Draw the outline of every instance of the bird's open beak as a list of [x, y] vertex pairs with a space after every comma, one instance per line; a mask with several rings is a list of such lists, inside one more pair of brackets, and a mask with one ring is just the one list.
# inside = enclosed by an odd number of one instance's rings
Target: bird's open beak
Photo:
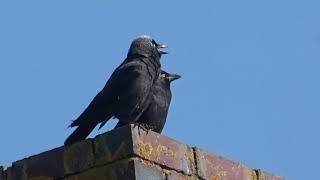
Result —
[[168, 54], [168, 52], [161, 49], [163, 48], [167, 48], [168, 46], [164, 44], [157, 44], [157, 49], [160, 54]]
[[181, 78], [181, 76], [176, 74], [170, 74], [168, 78], [170, 82], [171, 82], [180, 78]]

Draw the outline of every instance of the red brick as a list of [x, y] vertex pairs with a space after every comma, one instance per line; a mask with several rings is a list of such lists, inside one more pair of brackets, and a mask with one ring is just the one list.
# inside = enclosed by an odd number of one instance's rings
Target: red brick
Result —
[[75, 180], [98, 179], [118, 179], [147, 180], [151, 179], [156, 180], [180, 180], [185, 179], [194, 180], [198, 179], [207, 180], [284, 180], [281, 177], [275, 176], [261, 170], [253, 170], [245, 165], [237, 162], [225, 159], [221, 157], [196, 148], [192, 148], [175, 140], [151, 131], [147, 132], [140, 128], [130, 125], [97, 136], [94, 140], [90, 139], [76, 143], [70, 146], [57, 148], [13, 163], [11, 167], [6, 170], [0, 167], [0, 180], [42, 180], [65, 179]]
[[198, 179], [193, 176], [189, 176], [182, 174], [174, 172], [169, 173], [167, 175], [167, 179], [165, 180], [196, 180]]
[[201, 178], [212, 180], [247, 180], [256, 179], [256, 176], [254, 171], [248, 167], [244, 165], [234, 161], [228, 160], [220, 156], [215, 155], [199, 149], [195, 148], [197, 167], [198, 173]]
[[146, 161], [139, 159], [140, 160], [135, 159], [134, 161], [135, 179], [136, 180], [165, 180], [165, 175], [160, 167], [153, 165], [150, 163]]
[[192, 148], [191, 148], [185, 144], [180, 143], [175, 140], [159, 134], [152, 131], [147, 132], [141, 129], [135, 128], [134, 129], [131, 125], [132, 129], [133, 149], [135, 154], [143, 158], [154, 162], [158, 164], [163, 165], [169, 168], [184, 172], [186, 174], [192, 174], [195, 172], [193, 152]]
[[193, 150], [188, 146], [184, 144], [178, 142], [172, 139], [151, 131], [147, 132], [140, 128], [130, 125], [106, 133], [102, 135], [97, 136], [94, 140], [96, 163], [99, 165], [101, 165], [121, 159], [125, 158], [138, 156], [156, 163], [178, 171], [182, 171], [187, 174], [191, 174], [195, 172], [194, 163]]
[[126, 126], [105, 133], [97, 136], [94, 140], [94, 152], [96, 163], [96, 165], [102, 165], [122, 159], [128, 158], [133, 156], [134, 155], [133, 150], [133, 146], [131, 132], [131, 128], [130, 126]]

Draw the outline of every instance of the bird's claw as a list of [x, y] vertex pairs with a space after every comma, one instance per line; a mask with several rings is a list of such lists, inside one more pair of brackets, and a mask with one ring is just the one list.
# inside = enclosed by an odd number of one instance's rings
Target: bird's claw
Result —
[[140, 124], [135, 122], [134, 124], [133, 122], [133, 127], [136, 128], [134, 127], [138, 127], [138, 131], [139, 137], [141, 133], [140, 134], [140, 129], [141, 129], [146, 132], [147, 135], [149, 132], [149, 130], [146, 124]]

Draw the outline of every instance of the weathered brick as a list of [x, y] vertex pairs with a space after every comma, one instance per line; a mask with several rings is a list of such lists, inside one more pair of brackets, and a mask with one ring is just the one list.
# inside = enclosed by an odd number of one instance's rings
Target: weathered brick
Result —
[[101, 167], [95, 167], [86, 171], [82, 172], [78, 174], [72, 175], [65, 177], [65, 180], [78, 180], [97, 179], [120, 180], [126, 179], [127, 180], [164, 180], [165, 178], [164, 174], [161, 171], [161, 169], [158, 169], [154, 166], [147, 163], [148, 162], [145, 163], [141, 160], [129, 158], [130, 159], [125, 159], [109, 164], [105, 165]]
[[25, 170], [23, 166], [17, 165], [13, 165], [13, 166], [8, 168], [7, 171], [7, 180], [27, 180], [27, 175]]
[[57, 148], [25, 159], [15, 162], [14, 162], [9, 174], [8, 177], [18, 179], [22, 178], [37, 179], [47, 179], [58, 178], [62, 177], [67, 173], [72, 173], [80, 171], [86, 169], [94, 165], [94, 159], [91, 141], [87, 139], [86, 141], [82, 141], [70, 146]]
[[78, 142], [70, 146], [66, 146], [64, 152], [63, 156], [64, 162], [64, 166], [65, 174], [69, 174], [81, 171], [89, 168], [93, 166], [94, 164], [94, 157], [92, 145], [92, 141], [93, 140], [89, 139], [87, 140]]
[[135, 176], [136, 180], [163, 180], [165, 179], [165, 175], [166, 174], [162, 173], [162, 169], [159, 167], [155, 166], [151, 164], [146, 161], [142, 160], [134, 160], [134, 162]]
[[195, 150], [197, 166], [198, 173], [201, 178], [213, 180], [252, 180], [257, 179], [255, 172], [247, 166], [234, 161], [228, 160], [224, 158], [207, 152], [199, 149], [195, 147]]
[[18, 165], [22, 166], [26, 171], [26, 174], [28, 178], [35, 177], [51, 177], [55, 178], [64, 176], [63, 159], [63, 153], [64, 149], [65, 148], [62, 147], [47, 151], [40, 154], [33, 156], [30, 157], [24, 160], [20, 161], [14, 163], [13, 166]]
[[182, 174], [174, 172], [169, 173], [167, 175], [167, 179], [165, 180], [196, 180], [199, 179], [193, 176], [189, 176]]
[[195, 172], [194, 163], [193, 153], [192, 149], [188, 146], [184, 144], [178, 142], [172, 139], [151, 131], [147, 132], [137, 126], [130, 125], [106, 133], [98, 136], [94, 140], [94, 145], [96, 161], [98, 165], [104, 164], [115, 161], [121, 159], [130, 157], [139, 156], [159, 164], [164, 165], [170, 168], [185, 172], [187, 174], [191, 174]]
[[63, 177], [64, 173], [63, 164], [63, 152], [64, 148], [60, 147], [49, 151], [20, 160], [13, 163], [12, 167], [8, 168], [7, 173], [8, 179], [25, 179], [35, 177], [51, 177], [55, 178], [59, 177]]
[[130, 126], [126, 126], [105, 133], [97, 136], [94, 140], [94, 152], [96, 161], [96, 165], [101, 165], [119, 160], [133, 156], [133, 150], [131, 134], [131, 128]]
[[284, 180], [284, 178], [282, 177], [273, 175], [262, 170], [258, 169], [256, 170], [255, 171], [257, 175], [258, 179], [259, 180]]
[[123, 159], [125, 160], [118, 161], [114, 163], [100, 167], [96, 167], [80, 173], [66, 177], [65, 180], [86, 180], [91, 179], [96, 180], [100, 179], [113, 180], [120, 180], [124, 179], [129, 180], [135, 180], [134, 171], [134, 163], [132, 160], [128, 159]]
[[170, 138], [161, 135], [152, 131], [147, 132], [137, 127], [130, 126], [132, 132], [133, 146], [134, 154], [145, 159], [152, 161], [156, 163], [178, 171], [181, 171], [187, 174], [193, 174], [195, 171], [193, 152], [192, 148], [184, 144], [178, 142]]
[[203, 179], [214, 180], [283, 180], [283, 178], [269, 174], [261, 170], [253, 170], [245, 165], [237, 162], [225, 159], [221, 157], [196, 148], [191, 148], [172, 139], [151, 131], [147, 132], [140, 128], [129, 125], [97, 136], [94, 140], [90, 139], [76, 143], [70, 146], [57, 148], [13, 163], [6, 171], [0, 165], [0, 180], [43, 180], [66, 179], [75, 180], [98, 179], [109, 179], [114, 180], [118, 179], [147, 180], [180, 180], [184, 179], [191, 180]]

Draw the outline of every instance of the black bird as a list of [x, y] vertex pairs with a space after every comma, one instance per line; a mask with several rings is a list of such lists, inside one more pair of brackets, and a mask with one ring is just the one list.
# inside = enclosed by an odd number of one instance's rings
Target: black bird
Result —
[[130, 123], [135, 123], [147, 108], [150, 102], [149, 95], [153, 86], [160, 74], [161, 70], [160, 58], [162, 54], [167, 54], [166, 52], [161, 50], [161, 48], [165, 48], [167, 45], [160, 44], [150, 37], [145, 35], [135, 38], [131, 44], [127, 57], [113, 73], [102, 90], [98, 93], [80, 116], [71, 123], [70, 127], [74, 127], [77, 126], [77, 129], [68, 137], [64, 143], [66, 145], [72, 144], [77, 141], [85, 139], [95, 127], [98, 124], [103, 122], [103, 124], [112, 117], [118, 118], [122, 122], [129, 124]]
[[[172, 96], [170, 88], [170, 83], [175, 80], [180, 78], [181, 76], [175, 74], [171, 74], [164, 71], [162, 71], [157, 81], [153, 87], [152, 89], [151, 98], [151, 102], [149, 106], [139, 119], [137, 120], [137, 124], [147, 129], [147, 130], [151, 130], [156, 132], [161, 133], [165, 124], [171, 99]], [[126, 123], [119, 121], [115, 128], [117, 128], [126, 125]]]

